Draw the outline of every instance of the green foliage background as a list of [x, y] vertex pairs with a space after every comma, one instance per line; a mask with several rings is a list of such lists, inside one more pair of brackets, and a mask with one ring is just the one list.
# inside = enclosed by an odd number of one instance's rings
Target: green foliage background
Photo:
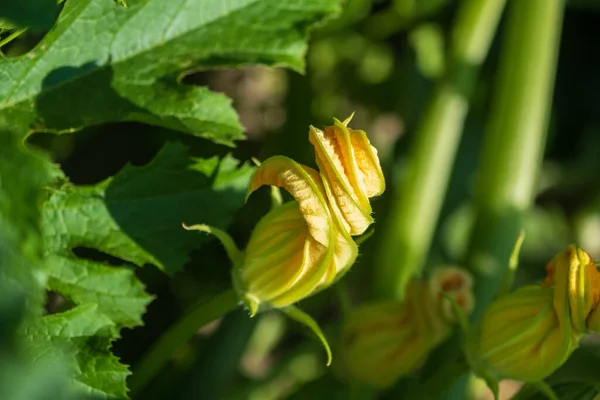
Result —
[[[153, 343], [191, 309], [217, 298], [230, 288], [229, 263], [221, 246], [207, 236], [183, 230], [180, 223], [204, 223], [228, 230], [241, 247], [269, 205], [268, 192], [257, 193], [245, 203], [246, 187], [254, 168], [250, 159], [282, 154], [308, 165], [314, 164], [307, 136], [309, 123], [319, 127], [357, 111], [352, 126], [366, 131], [379, 152], [389, 189], [375, 204], [376, 235], [362, 245], [360, 259], [342, 282], [353, 304], [377, 297], [377, 271], [383, 249], [398, 246], [385, 228], [396, 221], [393, 212], [426, 116], [424, 110], [453, 66], [448, 56], [453, 26], [461, 0], [231, 0], [128, 0], [126, 6], [108, 0], [24, 1], [0, 1], [0, 143], [0, 364], [0, 399], [92, 398], [177, 399], [309, 399], [482, 398], [481, 385], [463, 374], [447, 380], [436, 366], [454, 363], [456, 337], [436, 351], [418, 374], [379, 395], [338, 379], [335, 365], [327, 369], [318, 342], [278, 313], [264, 313], [251, 320], [241, 308], [198, 330], [191, 339], [182, 340], [168, 362], [147, 384], [136, 386], [136, 372]], [[565, 5], [555, 87], [542, 166], [536, 180], [535, 202], [522, 219], [526, 237], [514, 286], [542, 279], [546, 261], [573, 241], [600, 259], [600, 110], [597, 39], [600, 34], [600, 8], [594, 0], [573, 0]], [[469, 91], [470, 105], [446, 190], [434, 194], [442, 206], [422, 263], [424, 273], [441, 264], [464, 262], [475, 220], [474, 189], [499, 68], [507, 17], [504, 12], [487, 57]], [[547, 380], [562, 399], [593, 399], [600, 390], [600, 339], [591, 336], [563, 367]], [[337, 286], [302, 302], [302, 307], [317, 319], [334, 342], [341, 309]], [[538, 398], [535, 390], [526, 386], [518, 398]], [[436, 159], [430, 159], [419, 168], [435, 168]]]

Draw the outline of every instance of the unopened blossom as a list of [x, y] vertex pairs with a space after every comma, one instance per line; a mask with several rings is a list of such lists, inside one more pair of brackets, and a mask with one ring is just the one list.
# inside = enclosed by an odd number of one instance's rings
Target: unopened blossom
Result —
[[498, 380], [508, 378], [529, 382], [543, 379], [563, 364], [577, 347], [582, 336], [593, 331], [600, 332], [600, 273], [589, 255], [577, 246], [571, 245], [564, 252], [557, 254], [551, 262], [546, 266], [547, 276], [541, 285], [531, 285], [520, 288], [495, 300], [486, 311], [481, 322], [478, 349], [476, 356], [488, 375]]
[[[320, 130], [310, 126], [309, 140], [315, 146], [318, 171], [284, 156], [274, 156], [264, 161], [257, 169], [249, 185], [248, 196], [263, 185], [282, 188], [291, 194], [294, 200], [274, 208], [262, 218], [253, 231], [245, 251], [234, 260], [233, 281], [236, 289], [253, 316], [260, 308], [280, 308], [289, 306], [329, 286], [343, 275], [355, 261], [358, 253], [358, 247], [351, 236], [362, 234], [373, 221], [369, 198], [381, 194], [386, 186], [376, 150], [370, 143], [364, 132], [348, 128], [349, 118], [343, 122], [334, 119], [334, 125]], [[230, 248], [233, 242], [225, 233], [202, 225], [198, 225], [193, 228], [213, 232]]]
[[413, 373], [425, 360], [430, 352], [450, 334], [456, 318], [452, 304], [447, 297], [451, 298], [467, 315], [473, 309], [472, 281], [469, 275], [459, 268], [447, 267], [438, 269], [427, 281], [417, 280], [410, 284], [403, 301], [385, 301], [366, 304], [352, 311], [344, 323], [340, 350], [343, 372], [351, 379], [376, 388], [388, 388], [400, 377]]
[[373, 221], [369, 198], [382, 194], [385, 189], [385, 183], [376, 150], [370, 143], [364, 131], [356, 130], [346, 127], [352, 116], [343, 122], [334, 119], [334, 125], [326, 127], [322, 130], [311, 126], [309, 132], [309, 139], [315, 148], [317, 164], [322, 175], [325, 189], [332, 210], [351, 235], [361, 235]]
[[316, 170], [299, 164], [289, 158], [281, 156], [275, 156], [268, 159], [259, 166], [250, 184], [249, 193], [264, 185], [274, 185], [287, 190], [296, 200], [275, 208], [262, 218], [252, 233], [246, 250], [243, 263], [237, 272], [246, 303], [254, 310], [263, 302], [272, 307], [283, 307], [294, 303], [322, 288], [329, 286], [337, 276], [345, 272], [355, 261], [358, 251], [357, 245], [330, 210], [324, 191], [321, 177]]

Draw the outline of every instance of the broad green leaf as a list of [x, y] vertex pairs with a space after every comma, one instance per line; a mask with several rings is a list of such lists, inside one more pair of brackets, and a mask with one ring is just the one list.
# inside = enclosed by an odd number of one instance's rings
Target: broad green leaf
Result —
[[0, 127], [0, 283], [5, 290], [21, 293], [26, 296], [26, 307], [29, 314], [33, 315], [41, 313], [42, 299], [43, 293], [41, 283], [43, 276], [39, 264], [42, 248], [40, 229], [41, 186], [49, 179], [45, 161], [41, 158], [25, 149], [14, 134], [8, 131], [3, 131]]
[[46, 260], [48, 279], [48, 289], [55, 291], [76, 304], [97, 304], [100, 311], [107, 316], [117, 325], [127, 327], [133, 327], [142, 324], [141, 316], [145, 311], [146, 306], [152, 299], [144, 290], [143, 286], [130, 269], [110, 266], [95, 262], [64, 257], [59, 255], [50, 255]]
[[[22, 354], [19, 339], [16, 335], [18, 326], [24, 316], [25, 307], [24, 294], [13, 291], [0, 282], [0, 293], [2, 293], [2, 300], [0, 304], [0, 399], [21, 400], [72, 399], [67, 378], [67, 370], [64, 358], [59, 356], [51, 363], [33, 363]], [[1, 269], [6, 265], [0, 265]]]
[[[14, 134], [0, 129], [0, 291], [2, 298], [0, 302], [0, 399], [20, 400], [71, 399], [67, 376], [67, 364], [63, 353], [56, 352], [52, 362], [29, 359], [21, 352], [21, 334], [24, 329], [23, 324], [30, 324], [39, 319], [41, 314], [43, 294], [43, 274], [40, 267], [42, 253], [39, 224], [40, 214], [41, 186], [49, 180], [45, 164], [42, 159], [26, 150]], [[54, 347], [44, 347], [43, 352], [54, 352]]]
[[129, 374], [127, 367], [119, 363], [118, 359], [110, 352], [111, 341], [117, 338], [118, 333], [113, 322], [105, 315], [101, 313], [96, 305], [89, 304], [76, 307], [68, 311], [47, 316], [28, 326], [26, 332], [26, 351], [40, 363], [51, 364], [66, 356], [71, 367], [71, 386], [77, 392], [106, 397], [113, 396], [122, 398], [127, 396], [126, 379]]
[[182, 223], [206, 223], [222, 228], [226, 227], [235, 213], [244, 203], [246, 187], [254, 169], [248, 165], [238, 166], [238, 162], [230, 156], [224, 158], [196, 159], [190, 157], [185, 146], [175, 143], [168, 143], [150, 163], [142, 167], [127, 166], [112, 178], [93, 186], [75, 186], [68, 184], [54, 190], [44, 207], [43, 226], [48, 252], [72, 258], [70, 250], [79, 246], [93, 248], [141, 266], [149, 262], [169, 273], [174, 273], [186, 263], [190, 251], [208, 238], [182, 229]]
[[28, 129], [68, 133], [85, 126], [113, 121], [139, 121], [163, 126], [207, 138], [219, 143], [231, 145], [234, 140], [243, 138], [241, 127], [228, 98], [202, 87], [193, 87], [179, 83], [183, 72], [194, 70], [245, 64], [260, 64], [286, 66], [299, 71], [303, 69], [308, 27], [339, 10], [339, 0], [235, 0], [231, 1], [209, 0], [152, 0], [132, 2], [127, 9], [108, 0], [68, 0], [53, 30], [29, 53], [16, 59], [0, 59], [0, 116], [4, 115], [12, 124]]
[[21, 27], [28, 27], [37, 30], [43, 30], [51, 28], [58, 14], [58, 4], [56, 0], [0, 0], [0, 18], [9, 20]]

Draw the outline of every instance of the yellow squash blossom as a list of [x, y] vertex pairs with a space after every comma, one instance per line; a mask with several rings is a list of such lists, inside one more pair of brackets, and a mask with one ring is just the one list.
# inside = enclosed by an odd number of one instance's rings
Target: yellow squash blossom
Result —
[[456, 318], [451, 302], [444, 296], [450, 297], [467, 315], [473, 309], [472, 284], [470, 276], [462, 270], [454, 267], [448, 267], [437, 270], [428, 281], [415, 281], [408, 287], [406, 297], [402, 302], [394, 301], [378, 302], [364, 305], [350, 313], [344, 324], [340, 350], [344, 371], [349, 378], [379, 389], [388, 388], [399, 378], [415, 371], [424, 361], [429, 353], [449, 335]]
[[547, 277], [541, 285], [531, 285], [524, 287], [496, 299], [486, 311], [480, 324], [478, 349], [475, 356], [488, 375], [498, 380], [508, 378], [529, 382], [541, 380], [553, 372], [564, 363], [578, 345], [580, 338], [591, 331], [600, 331], [600, 273], [589, 255], [577, 246], [571, 245], [562, 253], [557, 254], [546, 267]]
[[[294, 201], [276, 207], [264, 216], [253, 230], [245, 252], [229, 251], [234, 264], [233, 277], [235, 287], [253, 316], [262, 306], [277, 308], [287, 307], [327, 287], [342, 276], [354, 262], [359, 249], [351, 236], [362, 234], [373, 221], [369, 198], [381, 194], [386, 186], [376, 150], [370, 143], [365, 133], [347, 127], [351, 117], [343, 122], [337, 121], [322, 131], [311, 126], [308, 139], [315, 147], [318, 170], [302, 165], [287, 157], [275, 156], [264, 161], [257, 169], [250, 183], [248, 195], [265, 184], [285, 189], [293, 196]], [[232, 240], [223, 231], [197, 224], [194, 228], [214, 233], [226, 246], [235, 247]]]
[[373, 221], [371, 214], [372, 211], [369, 198], [382, 194], [385, 189], [385, 183], [377, 155], [377, 151], [370, 143], [364, 131], [358, 131], [347, 127], [352, 115], [342, 123], [334, 118], [334, 125], [326, 127], [322, 130], [311, 126], [309, 132], [309, 139], [315, 148], [317, 165], [323, 177], [323, 181], [331, 209], [351, 235], [361, 235]]
[[311, 294], [320, 288], [330, 285], [338, 275], [347, 270], [356, 259], [358, 248], [348, 233], [331, 213], [324, 191], [321, 176], [314, 169], [301, 165], [286, 157], [274, 155], [259, 166], [250, 184], [249, 194], [263, 185], [272, 185], [286, 189], [296, 200], [272, 209], [257, 225], [251, 235], [242, 264], [238, 270], [238, 283], [251, 310], [256, 309], [262, 302], [277, 308], [292, 304]]

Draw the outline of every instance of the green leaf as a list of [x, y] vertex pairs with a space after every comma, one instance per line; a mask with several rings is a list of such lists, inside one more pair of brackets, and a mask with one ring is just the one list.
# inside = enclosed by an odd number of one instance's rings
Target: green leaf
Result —
[[72, 258], [70, 250], [77, 246], [90, 247], [141, 266], [149, 262], [169, 273], [174, 273], [188, 261], [188, 253], [209, 238], [183, 230], [182, 223], [204, 223], [221, 228], [226, 228], [235, 213], [244, 203], [245, 192], [254, 168], [245, 164], [238, 168], [238, 162], [229, 156], [223, 158], [195, 159], [190, 157], [185, 146], [175, 143], [168, 143], [150, 163], [144, 166], [127, 166], [112, 178], [93, 186], [75, 186], [67, 184], [55, 190], [44, 207], [43, 224], [48, 252]]
[[[25, 358], [20, 351], [20, 344], [16, 335], [17, 327], [24, 316], [25, 307], [24, 294], [12, 291], [0, 281], [0, 289], [3, 299], [0, 305], [0, 398], [14, 400], [72, 399], [70, 395], [65, 360], [59, 356], [53, 363], [33, 363]], [[0, 265], [1, 269], [7, 265]]]
[[41, 310], [43, 291], [40, 283], [44, 278], [39, 264], [42, 248], [40, 229], [41, 186], [49, 179], [47, 168], [43, 159], [25, 149], [14, 133], [4, 130], [0, 127], [0, 284], [4, 289], [24, 294], [27, 300], [26, 307], [29, 315], [39, 314]]
[[76, 304], [97, 304], [100, 311], [108, 317], [117, 325], [127, 327], [134, 327], [142, 324], [141, 316], [145, 311], [147, 304], [153, 299], [144, 290], [144, 286], [135, 276], [131, 269], [109, 266], [95, 262], [84, 260], [78, 260], [57, 255], [51, 255], [46, 259], [48, 278], [48, 289], [55, 291]]
[[0, 18], [0, 33], [2, 33], [2, 30], [7, 30], [14, 29], [16, 26], [12, 23], [4, 19]]
[[21, 353], [21, 337], [16, 334], [23, 330], [23, 323], [30, 324], [39, 319], [42, 309], [44, 275], [41, 266], [42, 243], [39, 224], [40, 214], [41, 186], [48, 181], [49, 176], [44, 160], [24, 148], [16, 135], [0, 128], [0, 201], [0, 292], [2, 296], [0, 303], [0, 399], [20, 400], [71, 399], [67, 376], [67, 364], [63, 354], [54, 347], [46, 346], [41, 350], [55, 355], [50, 363], [36, 358], [34, 362]]
[[108, 317], [100, 312], [97, 305], [89, 304], [76, 307], [66, 312], [47, 316], [28, 326], [25, 332], [26, 336], [26, 350], [38, 363], [51, 364], [58, 360], [66, 354], [71, 366], [71, 386], [78, 392], [94, 395], [123, 397], [127, 397], [126, 378], [130, 374], [127, 367], [119, 363], [118, 359], [109, 351], [112, 340], [116, 339], [118, 335], [115, 325]]
[[56, 0], [20, 0], [16, 1], [6, 0], [0, 0], [0, 18], [8, 20], [21, 27], [28, 27], [37, 30], [46, 30], [51, 28], [58, 14], [58, 4]]
[[224, 2], [208, 0], [171, 1], [153, 0], [136, 2], [125, 8], [110, 1], [70, 0], [65, 3], [63, 11], [55, 27], [34, 50], [22, 57], [0, 60], [0, 116], [4, 115], [12, 124], [28, 129], [67, 133], [85, 126], [113, 121], [138, 121], [162, 126], [210, 139], [219, 143], [231, 145], [234, 140], [243, 138], [242, 129], [228, 98], [203, 88], [180, 84], [182, 73], [193, 70], [245, 64], [260, 64], [286, 66], [299, 71], [303, 70], [308, 27], [318, 21], [339, 11], [339, 0], [307, 0], [290, 2], [277, 0], [240, 0]]

